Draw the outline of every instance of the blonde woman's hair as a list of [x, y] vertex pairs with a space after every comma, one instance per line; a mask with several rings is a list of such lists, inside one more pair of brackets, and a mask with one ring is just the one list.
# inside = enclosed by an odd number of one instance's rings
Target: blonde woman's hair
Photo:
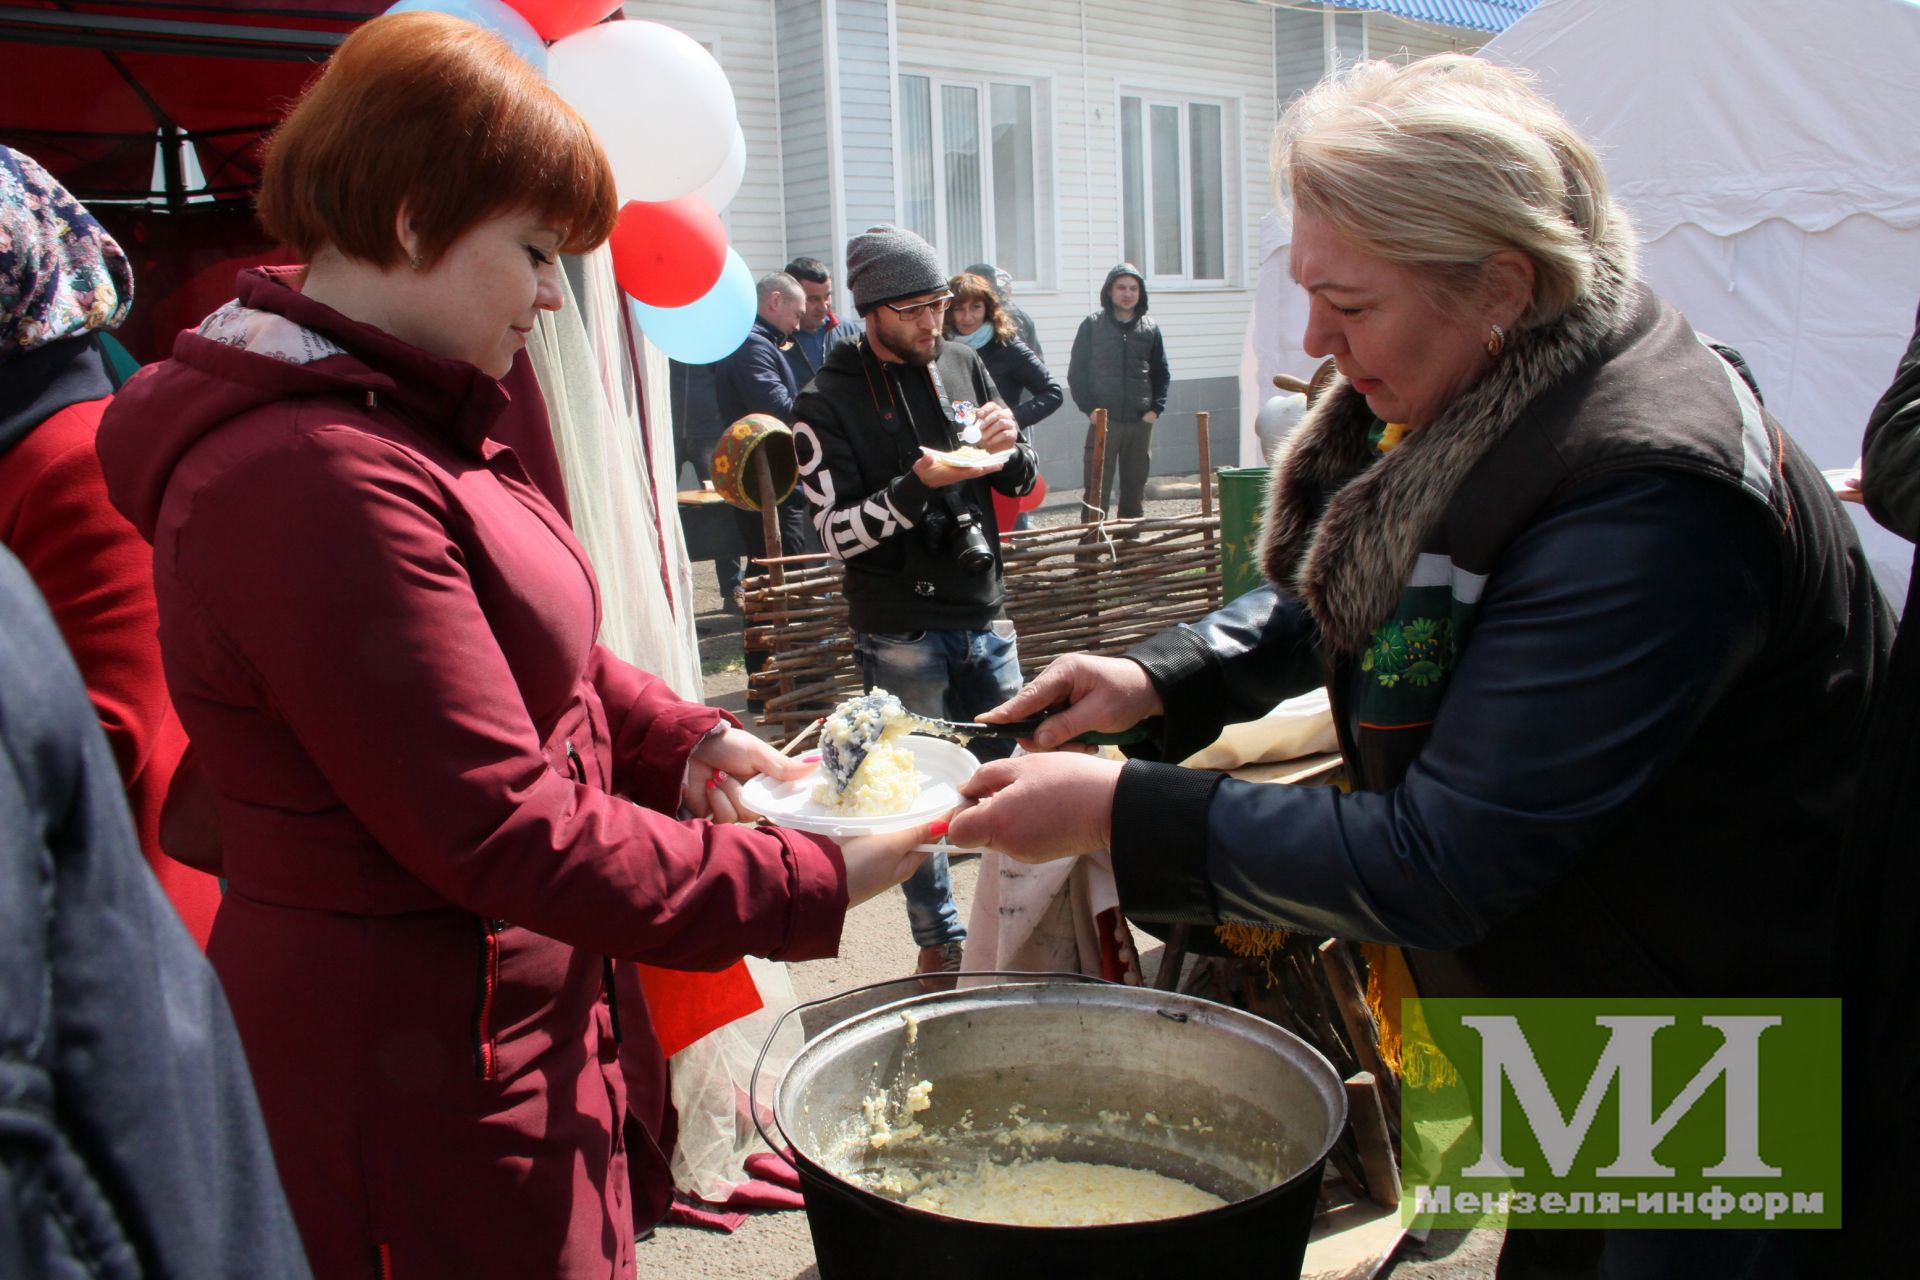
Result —
[[1597, 244], [1632, 241], [1624, 214], [1608, 197], [1604, 173], [1593, 149], [1522, 73], [1471, 57], [1448, 53], [1402, 66], [1366, 61], [1323, 81], [1289, 106], [1274, 135], [1271, 166], [1278, 196], [1327, 223], [1362, 250], [1420, 271], [1438, 300], [1477, 287], [1483, 262], [1496, 251], [1519, 250], [1533, 261], [1536, 277], [1532, 302], [1518, 323], [1523, 328], [1551, 323], [1589, 294], [1595, 284]]

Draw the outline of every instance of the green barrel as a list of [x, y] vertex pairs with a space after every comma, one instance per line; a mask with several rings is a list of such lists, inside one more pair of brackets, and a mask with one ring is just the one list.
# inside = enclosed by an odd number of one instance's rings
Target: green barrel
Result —
[[1221, 523], [1223, 604], [1263, 584], [1264, 577], [1258, 562], [1259, 527], [1266, 503], [1269, 468], [1265, 467], [1221, 468], [1218, 472]]

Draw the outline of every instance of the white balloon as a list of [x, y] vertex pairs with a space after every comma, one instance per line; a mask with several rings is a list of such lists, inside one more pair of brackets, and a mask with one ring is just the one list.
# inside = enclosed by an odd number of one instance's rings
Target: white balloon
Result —
[[717, 176], [738, 133], [736, 104], [726, 75], [704, 47], [681, 32], [654, 22], [622, 21], [592, 27], [554, 43], [549, 50], [549, 81], [594, 129], [609, 158], [621, 200], [661, 201], [688, 194]]
[[733, 144], [719, 170], [694, 193], [717, 212], [722, 211], [737, 195], [744, 177], [746, 161], [746, 144], [743, 131], [736, 122]]

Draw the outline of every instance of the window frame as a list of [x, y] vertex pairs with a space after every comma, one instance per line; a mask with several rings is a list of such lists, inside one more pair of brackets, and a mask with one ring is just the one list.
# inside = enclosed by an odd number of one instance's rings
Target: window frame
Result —
[[[1238, 167], [1240, 160], [1242, 100], [1237, 96], [1225, 96], [1130, 84], [1116, 86], [1114, 113], [1115, 176], [1117, 189], [1116, 249], [1121, 261], [1127, 258], [1127, 198], [1122, 177], [1128, 164], [1124, 122], [1126, 101], [1134, 98], [1140, 105], [1139, 159], [1143, 178], [1143, 211], [1142, 246], [1149, 261], [1135, 264], [1144, 270], [1149, 287], [1183, 292], [1243, 288], [1239, 226], [1235, 219], [1241, 210], [1243, 179]], [[1176, 274], [1158, 271], [1153, 252], [1155, 233], [1152, 114], [1154, 108], [1177, 108], [1180, 176], [1180, 214], [1182, 222], [1182, 270]], [[1193, 198], [1193, 152], [1191, 107], [1198, 105], [1219, 109], [1219, 232], [1221, 275], [1200, 277], [1193, 274], [1198, 227]]]
[[[950, 87], [969, 89], [975, 94], [976, 124], [979, 138], [980, 208], [983, 249], [980, 259], [1007, 270], [999, 245], [994, 182], [992, 97], [995, 85], [1025, 89], [1030, 96], [1032, 183], [1034, 193], [1033, 234], [1034, 277], [1014, 277], [1013, 286], [1023, 292], [1051, 292], [1057, 268], [1053, 120], [1050, 77], [999, 74], [991, 70], [906, 64], [899, 67], [892, 86], [897, 100], [904, 99], [903, 81], [907, 76], [920, 77], [928, 82], [929, 140], [933, 153], [932, 174], [933, 235], [927, 237], [944, 259], [949, 255], [944, 89]], [[904, 121], [896, 131], [896, 204], [899, 225], [907, 226], [906, 194], [907, 136]], [[950, 264], [956, 272], [969, 263]]]

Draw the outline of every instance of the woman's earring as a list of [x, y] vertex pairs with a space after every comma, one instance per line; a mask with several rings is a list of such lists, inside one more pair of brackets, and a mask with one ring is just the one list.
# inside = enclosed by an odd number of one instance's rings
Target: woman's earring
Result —
[[[410, 260], [410, 266], [413, 271], [418, 272], [422, 270], [424, 265], [423, 258], [419, 255], [413, 255]], [[1496, 325], [1496, 333], [1499, 332]]]
[[1486, 351], [1489, 357], [1496, 360], [1502, 355], [1506, 344], [1506, 336], [1502, 327], [1497, 324], [1492, 324], [1490, 335], [1485, 344]]

